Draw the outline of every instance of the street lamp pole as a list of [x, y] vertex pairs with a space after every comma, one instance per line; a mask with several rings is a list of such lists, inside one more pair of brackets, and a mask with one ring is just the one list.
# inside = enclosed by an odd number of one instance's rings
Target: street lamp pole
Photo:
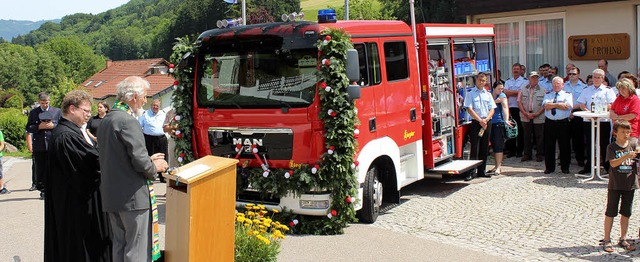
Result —
[[349, 20], [349, 0], [345, 0], [345, 20]]

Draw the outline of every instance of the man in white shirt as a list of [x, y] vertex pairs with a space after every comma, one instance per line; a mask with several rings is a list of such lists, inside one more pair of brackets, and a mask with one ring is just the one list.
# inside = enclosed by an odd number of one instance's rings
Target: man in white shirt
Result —
[[[592, 102], [603, 101], [609, 106], [614, 102], [616, 96], [612, 89], [607, 88], [603, 83], [605, 76], [605, 72], [601, 69], [595, 69], [592, 74], [593, 76], [593, 85], [584, 89], [577, 100], [578, 106], [581, 110], [590, 111], [592, 110], [591, 106]], [[611, 137], [611, 126], [608, 120], [601, 119], [600, 128], [600, 148], [607, 148]], [[584, 169], [578, 173], [591, 173], [591, 152], [589, 149], [586, 155], [589, 156], [586, 160], [587, 161]], [[590, 122], [583, 122], [583, 126], [586, 137], [590, 140], [591, 136], [591, 129]], [[601, 159], [605, 159], [606, 150], [601, 150]], [[606, 162], [602, 165], [608, 170], [608, 163]], [[595, 141], [586, 141], [588, 145], [595, 143]]]
[[[145, 111], [138, 119], [142, 127], [145, 140], [145, 145], [147, 149], [149, 156], [153, 155], [157, 153], [162, 153], [165, 157], [165, 161], [167, 161], [168, 152], [168, 142], [163, 129], [166, 117], [166, 113], [162, 110], [160, 110], [161, 106], [160, 100], [154, 99], [151, 105], [151, 109]], [[160, 175], [159, 177], [161, 182], [164, 182], [164, 177]]]
[[[521, 66], [519, 63], [515, 63], [512, 67], [512, 71], [513, 77], [507, 80], [504, 85], [504, 92], [507, 96], [510, 116], [516, 121], [519, 130], [523, 130], [517, 98], [522, 87], [528, 85], [530, 82], [523, 77], [524, 71], [521, 71]], [[508, 158], [511, 157], [522, 157], [524, 146], [524, 141], [522, 133], [520, 131], [516, 139], [507, 140], [505, 143], [505, 150]]]
[[[577, 162], [580, 167], [584, 167], [585, 153], [585, 143], [587, 140], [584, 135], [583, 124], [583, 118], [573, 115], [573, 112], [581, 110], [581, 109], [574, 106], [569, 124], [570, 134], [569, 134], [572, 146], [575, 156]], [[573, 98], [573, 105], [578, 105], [577, 101], [584, 89], [588, 86], [580, 80], [580, 68], [574, 67], [568, 71], [567, 75], [569, 80], [565, 82], [563, 89], [566, 92], [572, 94]]]

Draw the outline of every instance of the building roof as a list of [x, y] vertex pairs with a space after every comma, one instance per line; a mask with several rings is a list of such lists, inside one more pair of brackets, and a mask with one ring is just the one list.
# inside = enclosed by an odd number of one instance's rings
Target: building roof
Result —
[[107, 60], [105, 68], [84, 81], [80, 86], [86, 89], [95, 99], [102, 100], [108, 97], [116, 95], [116, 85], [129, 76], [139, 76], [144, 78], [150, 83], [151, 87], [147, 95], [151, 97], [163, 94], [173, 86], [175, 79], [166, 73], [169, 67], [169, 62], [162, 58], [155, 58], [151, 59], [115, 61]]
[[462, 16], [495, 13], [506, 12], [554, 7], [569, 6], [585, 4], [621, 1], [623, 0], [562, 0], [564, 1], [550, 0], [524, 1], [519, 1], [515, 2], [511, 0], [456, 0], [457, 10], [457, 14]]

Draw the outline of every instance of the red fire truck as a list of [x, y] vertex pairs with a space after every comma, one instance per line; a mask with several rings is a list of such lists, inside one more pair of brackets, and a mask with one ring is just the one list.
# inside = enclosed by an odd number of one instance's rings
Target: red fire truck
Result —
[[[396, 203], [400, 201], [400, 190], [407, 185], [431, 175], [454, 175], [469, 171], [478, 165], [479, 161], [463, 160], [463, 143], [470, 120], [462, 107], [465, 92], [474, 86], [474, 76], [481, 72], [488, 74], [490, 83], [495, 81], [494, 29], [492, 25], [417, 24], [415, 36], [410, 26], [400, 21], [340, 21], [329, 23], [291, 21], [209, 30], [200, 35], [195, 56], [194, 119], [194, 153], [197, 158], [206, 155], [236, 157], [235, 148], [245, 147], [239, 159], [259, 168], [261, 162], [273, 168], [286, 168], [299, 163], [314, 165], [325, 151], [322, 123], [319, 116], [318, 80], [317, 76], [318, 50], [315, 45], [323, 29], [328, 27], [341, 28], [351, 35], [351, 40], [358, 55], [360, 97], [355, 100], [360, 124], [356, 159], [359, 163], [357, 178], [360, 187], [356, 210], [360, 209], [363, 203], [372, 203], [374, 208], [361, 215], [361, 221], [374, 222], [383, 202]], [[293, 210], [296, 214], [325, 216], [330, 205], [330, 194], [322, 190], [272, 199], [259, 198], [249, 187], [238, 194], [237, 205], [258, 201], [269, 208]], [[259, 147], [261, 161], [255, 161], [251, 147]], [[287, 86], [286, 92], [280, 89]]]

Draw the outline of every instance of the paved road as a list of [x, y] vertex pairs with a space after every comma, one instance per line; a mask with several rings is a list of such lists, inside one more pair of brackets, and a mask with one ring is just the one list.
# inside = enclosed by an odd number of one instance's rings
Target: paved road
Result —
[[[530, 162], [521, 163], [518, 159], [508, 159], [502, 175], [491, 179], [481, 178], [468, 183], [457, 180], [444, 183], [437, 180], [421, 181], [404, 189], [401, 204], [388, 210], [378, 218], [377, 222], [371, 225], [355, 224], [346, 229], [346, 234], [339, 236], [289, 236], [282, 244], [279, 261], [354, 261], [358, 260], [377, 261], [560, 261], [586, 260], [597, 261], [640, 261], [640, 251], [626, 252], [618, 248], [611, 255], [602, 251], [597, 241], [602, 238], [602, 226], [606, 195], [606, 182], [597, 181], [581, 184], [571, 175], [559, 174], [544, 175], [541, 171], [542, 163]], [[43, 202], [38, 199], [38, 193], [27, 190], [30, 185], [30, 160], [4, 157], [5, 181], [13, 192], [8, 195], [0, 195], [0, 261], [42, 261], [42, 240]], [[636, 238], [640, 220], [637, 214], [631, 217], [631, 237]], [[164, 199], [160, 198], [161, 234], [164, 234]], [[617, 221], [612, 235], [615, 239], [619, 232]], [[156, 188], [159, 194], [164, 194], [164, 187], [160, 186]], [[572, 171], [578, 171], [578, 166], [572, 166]], [[639, 205], [635, 199], [634, 208]]]

